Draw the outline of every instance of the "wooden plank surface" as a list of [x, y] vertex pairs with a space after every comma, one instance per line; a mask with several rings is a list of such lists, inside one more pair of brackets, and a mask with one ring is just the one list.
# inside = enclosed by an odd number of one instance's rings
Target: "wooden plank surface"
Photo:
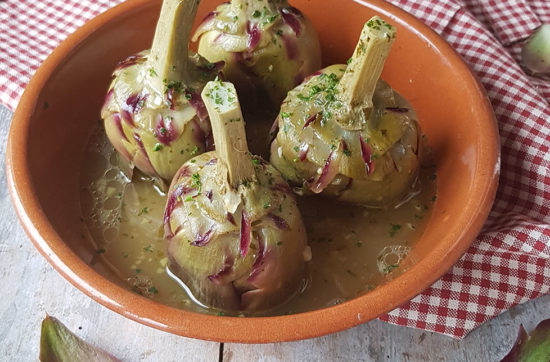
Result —
[[[46, 313], [58, 318], [85, 340], [106, 350], [124, 361], [218, 361], [220, 344], [174, 336], [139, 324], [123, 317], [94, 302], [59, 276], [34, 248], [19, 225], [8, 194], [5, 173], [5, 147], [12, 113], [0, 105], [0, 279], [4, 294], [0, 301], [0, 360], [19, 361], [37, 361], [39, 348], [40, 324]], [[540, 320], [550, 317], [550, 296], [545, 296], [510, 310], [479, 328], [460, 341], [437, 334], [387, 324], [377, 320], [343, 332], [319, 338], [299, 342], [257, 345], [223, 344], [223, 361], [476, 361], [498, 361], [506, 354], [516, 336], [519, 324], [523, 323], [528, 331], [532, 330]]]

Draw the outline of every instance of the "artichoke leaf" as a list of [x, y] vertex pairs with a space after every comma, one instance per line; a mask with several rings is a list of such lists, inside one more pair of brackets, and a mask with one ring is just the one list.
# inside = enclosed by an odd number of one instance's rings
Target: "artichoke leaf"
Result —
[[518, 336], [511, 350], [502, 360], [502, 362], [527, 362], [550, 361], [550, 319], [546, 319], [539, 323], [533, 332], [529, 336], [522, 325], [520, 325]]
[[41, 329], [40, 352], [39, 358], [41, 362], [67, 362], [78, 361], [101, 362], [114, 362], [119, 360], [106, 352], [86, 342], [71, 332], [65, 325], [55, 318], [48, 315], [43, 321]]

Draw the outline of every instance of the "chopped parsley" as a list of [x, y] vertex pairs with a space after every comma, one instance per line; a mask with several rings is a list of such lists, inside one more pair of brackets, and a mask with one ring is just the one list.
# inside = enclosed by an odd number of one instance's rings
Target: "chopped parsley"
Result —
[[165, 92], [167, 93], [170, 89], [171, 90], [176, 93], [181, 93], [184, 89], [183, 83], [180, 81], [172, 81], [168, 82], [165, 78], [163, 81], [163, 82], [166, 88]]
[[276, 14], [274, 14], [272, 15], [267, 18], [267, 22], [270, 23], [274, 22], [278, 17], [278, 15]]
[[304, 102], [308, 102], [311, 98], [312, 97], [308, 97], [302, 94], [299, 94], [298, 93], [297, 98]]
[[215, 103], [219, 105], [222, 105], [223, 104], [223, 100], [220, 94], [218, 93], [216, 93], [214, 99]]
[[394, 237], [397, 232], [401, 229], [401, 225], [397, 224], [391, 224], [390, 230], [389, 231], [389, 235], [392, 237]]
[[393, 265], [389, 265], [385, 267], [383, 271], [387, 274], [392, 272], [395, 269], [399, 267], [399, 264], [391, 264]]
[[202, 185], [201, 178], [199, 174], [197, 173], [192, 174], [193, 186], [197, 189], [198, 193], [201, 193]]
[[154, 152], [160, 151], [163, 147], [162, 144], [158, 143], [156, 143], [153, 149]]
[[140, 215], [144, 214], [148, 213], [149, 209], [148, 211], [148, 207], [145, 207], [143, 208], [139, 211], [138, 216], [142, 216]]

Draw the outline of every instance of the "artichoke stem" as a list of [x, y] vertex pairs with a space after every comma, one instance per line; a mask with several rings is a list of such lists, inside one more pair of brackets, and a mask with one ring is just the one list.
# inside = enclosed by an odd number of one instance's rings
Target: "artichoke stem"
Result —
[[200, 0], [164, 0], [162, 6], [153, 41], [150, 58], [151, 68], [158, 76], [152, 78], [153, 83], [155, 88], [162, 91], [166, 85], [172, 82], [181, 82], [188, 79], [187, 70], [188, 57], [189, 51], [188, 46], [193, 23], [198, 7]]
[[210, 81], [205, 87], [201, 95], [210, 117], [213, 133], [214, 142], [216, 146], [216, 151], [220, 162], [227, 167], [230, 185], [236, 190], [241, 183], [255, 179], [255, 174], [252, 157], [250, 155], [247, 143], [245, 129], [245, 125], [236, 91], [234, 85], [228, 82], [214, 81]]
[[[378, 79], [380, 78], [386, 58], [387, 58], [395, 38], [396, 32], [395, 28], [377, 16], [375, 16], [365, 23], [353, 55], [350, 59], [346, 70], [337, 87], [339, 95], [339, 99], [344, 103], [345, 115], [337, 118], [337, 122], [342, 128], [352, 130], [360, 130], [362, 127], [362, 122], [369, 116], [373, 106], [372, 100]], [[364, 113], [363, 117], [360, 113]]]

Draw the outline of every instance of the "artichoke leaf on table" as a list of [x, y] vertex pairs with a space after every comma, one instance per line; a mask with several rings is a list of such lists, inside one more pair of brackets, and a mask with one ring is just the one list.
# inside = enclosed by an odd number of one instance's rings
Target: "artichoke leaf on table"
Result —
[[55, 318], [47, 315], [42, 324], [41, 329], [40, 352], [39, 358], [41, 362], [67, 362], [78, 361], [101, 362], [118, 362], [119, 360], [102, 350], [89, 344], [71, 332], [65, 325]]

